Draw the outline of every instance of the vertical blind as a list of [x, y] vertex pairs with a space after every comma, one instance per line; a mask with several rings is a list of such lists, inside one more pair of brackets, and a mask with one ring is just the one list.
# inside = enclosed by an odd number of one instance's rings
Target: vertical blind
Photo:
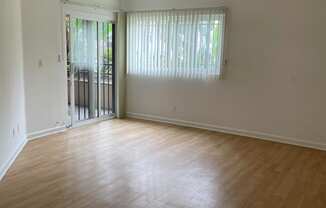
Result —
[[112, 25], [108, 22], [99, 22], [91, 20], [86, 20], [78, 18], [72, 17], [70, 21], [71, 35], [71, 49], [70, 53], [71, 57], [71, 61], [74, 65], [80, 69], [95, 70], [97, 67], [98, 57], [99, 55], [100, 66], [112, 64]]
[[210, 9], [200, 9], [180, 10], [160, 11], [138, 12], [131, 12], [127, 14], [127, 74], [132, 75], [158, 77], [182, 78], [189, 79], [206, 79], [210, 77], [218, 78], [221, 73], [221, 69], [223, 61], [223, 50], [225, 19], [225, 13], [223, 9], [215, 8]]
[[71, 61], [74, 66], [82, 70], [86, 69], [88, 70], [95, 71], [97, 60], [97, 25], [96, 21], [93, 21], [76, 18], [71, 18], [70, 26], [71, 28]]

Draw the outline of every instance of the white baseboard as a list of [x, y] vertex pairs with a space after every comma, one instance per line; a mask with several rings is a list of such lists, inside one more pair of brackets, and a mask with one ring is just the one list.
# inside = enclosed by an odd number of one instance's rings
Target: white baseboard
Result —
[[6, 174], [9, 169], [16, 159], [27, 143], [29, 141], [42, 138], [49, 135], [62, 132], [66, 130], [66, 128], [65, 126], [61, 126], [55, 128], [44, 130], [37, 132], [33, 132], [35, 133], [28, 134], [27, 139], [26, 137], [24, 138], [22, 143], [18, 146], [17, 150], [16, 150], [11, 158], [1, 167], [0, 168], [0, 182]]
[[28, 142], [26, 138], [24, 138], [22, 143], [19, 145], [10, 158], [1, 168], [0, 166], [0, 182], [3, 179], [7, 172], [14, 162], [23, 149], [27, 143]]
[[[26, 136], [29, 141], [37, 139], [41, 139], [47, 136], [63, 132], [67, 130], [67, 127], [65, 126], [61, 126], [53, 128], [43, 130], [36, 132], [30, 133]], [[115, 115], [108, 115], [110, 116], [105, 116], [103, 117], [90, 120], [83, 121], [75, 124], [73, 128], [76, 128], [88, 125], [93, 124], [104, 121], [109, 120], [115, 118]]]
[[326, 143], [317, 143], [288, 137], [259, 132], [232, 128], [207, 124], [200, 123], [181, 120], [151, 115], [145, 114], [128, 112], [126, 117], [159, 122], [171, 124], [180, 126], [197, 128], [224, 133], [242, 136], [270, 141], [287, 144], [310, 148], [326, 151]]
[[61, 126], [57, 127], [49, 129], [43, 130], [36, 132], [35, 132], [28, 134], [27, 138], [29, 141], [37, 139], [40, 139], [47, 136], [58, 133], [63, 132], [66, 130], [66, 126]]

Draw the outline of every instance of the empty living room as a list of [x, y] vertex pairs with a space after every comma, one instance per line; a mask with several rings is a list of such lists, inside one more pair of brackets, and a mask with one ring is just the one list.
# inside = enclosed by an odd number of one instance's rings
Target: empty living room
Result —
[[319, 0], [73, 0], [0, 0], [0, 208], [326, 208], [326, 79], [326, 1]]

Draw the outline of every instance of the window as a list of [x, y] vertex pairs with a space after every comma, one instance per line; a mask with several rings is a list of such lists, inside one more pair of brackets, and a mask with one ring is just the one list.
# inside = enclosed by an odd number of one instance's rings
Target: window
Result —
[[195, 9], [190, 10], [153, 11], [149, 12], [132, 12], [127, 14], [127, 73], [131, 75], [178, 78], [193, 79], [206, 79], [210, 77], [218, 78], [221, 73], [223, 58], [223, 50], [225, 19], [225, 13], [223, 9]]

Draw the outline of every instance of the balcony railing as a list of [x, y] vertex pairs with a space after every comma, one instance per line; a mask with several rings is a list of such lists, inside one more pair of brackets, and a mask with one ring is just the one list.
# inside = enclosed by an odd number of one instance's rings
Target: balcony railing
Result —
[[[101, 68], [99, 72], [95, 71], [94, 73], [91, 73], [90, 70], [84, 68], [82, 69], [75, 68], [74, 79], [74, 92], [75, 96], [74, 100], [75, 104], [75, 112], [77, 120], [87, 120], [92, 118], [90, 106], [91, 100], [89, 99], [96, 98], [93, 102], [95, 105], [95, 112], [94, 112], [97, 117], [105, 115], [110, 115], [113, 111], [113, 85], [112, 64], [104, 64]], [[71, 84], [71, 68], [72, 67], [68, 66], [68, 86], [72, 85]], [[69, 89], [68, 92], [69, 105], [71, 105], [71, 94]], [[91, 97], [92, 89], [95, 94]], [[95, 86], [90, 87], [90, 82]]]

